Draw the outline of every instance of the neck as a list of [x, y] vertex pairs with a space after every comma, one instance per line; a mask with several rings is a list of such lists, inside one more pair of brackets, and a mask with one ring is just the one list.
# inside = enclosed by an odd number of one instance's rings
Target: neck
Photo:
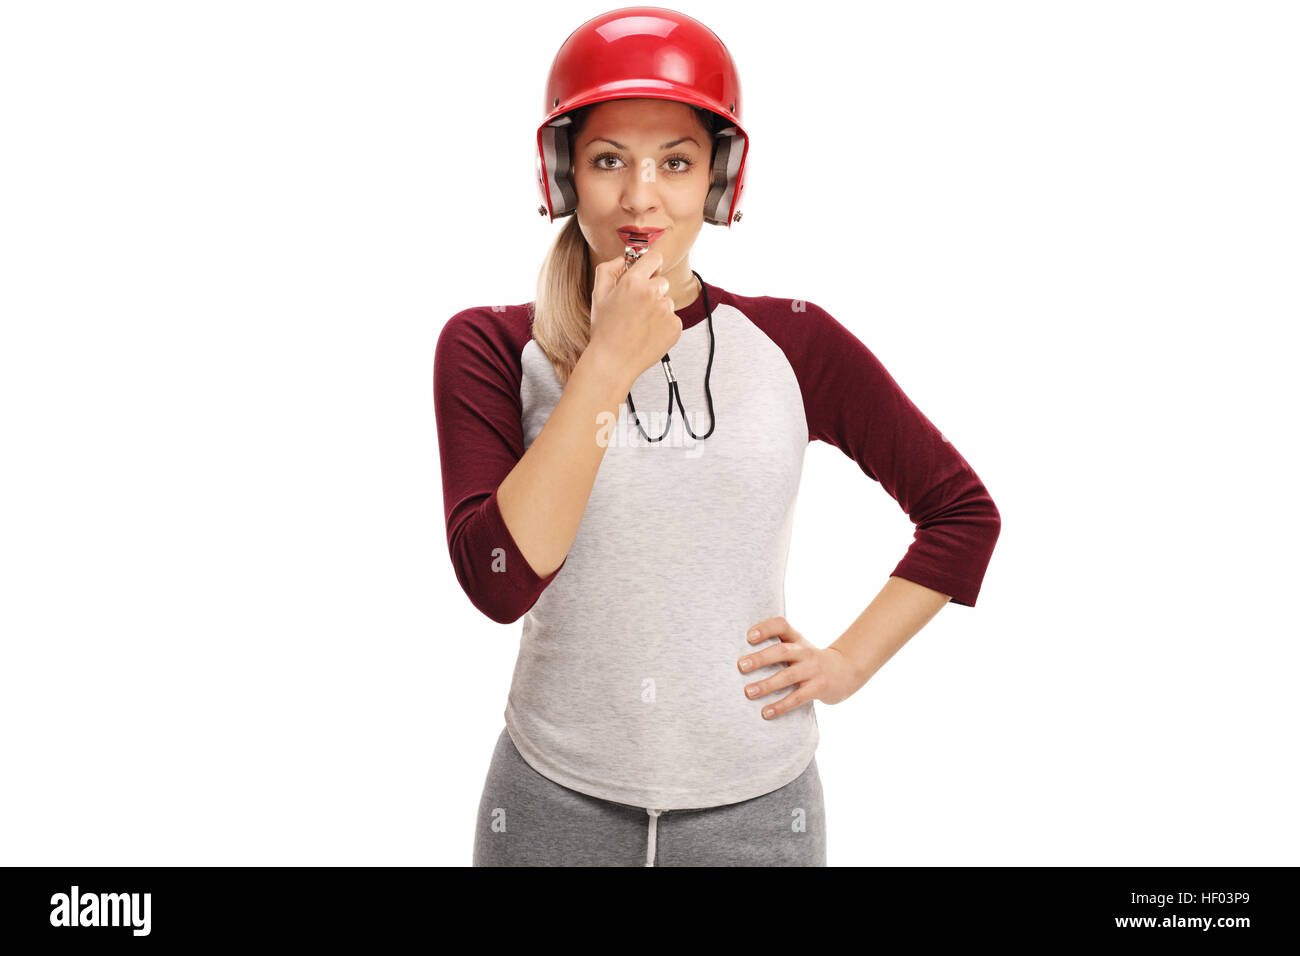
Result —
[[672, 299], [674, 311], [679, 311], [694, 303], [701, 293], [701, 287], [692, 271], [688, 260], [684, 259], [670, 271], [659, 273], [664, 277], [669, 279], [670, 285], [669, 294]]

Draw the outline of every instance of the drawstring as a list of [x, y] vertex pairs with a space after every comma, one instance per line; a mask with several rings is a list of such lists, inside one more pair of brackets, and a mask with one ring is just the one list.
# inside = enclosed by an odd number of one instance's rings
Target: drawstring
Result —
[[663, 811], [658, 809], [653, 809], [647, 808], [647, 812], [649, 816], [649, 827], [648, 834], [647, 853], [645, 866], [653, 866], [655, 857], [657, 820], [659, 816]]

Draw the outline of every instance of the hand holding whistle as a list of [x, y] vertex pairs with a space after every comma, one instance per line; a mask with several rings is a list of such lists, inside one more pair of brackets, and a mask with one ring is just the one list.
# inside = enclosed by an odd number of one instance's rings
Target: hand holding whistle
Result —
[[[669, 280], [658, 273], [665, 263], [657, 251], [643, 250], [625, 254], [598, 264], [592, 296], [590, 351], [604, 354], [606, 360], [622, 372], [626, 372], [629, 384], [655, 361], [666, 362], [668, 350], [678, 341], [682, 333], [682, 322], [674, 312]], [[665, 363], [665, 374], [671, 380], [671, 372]]]

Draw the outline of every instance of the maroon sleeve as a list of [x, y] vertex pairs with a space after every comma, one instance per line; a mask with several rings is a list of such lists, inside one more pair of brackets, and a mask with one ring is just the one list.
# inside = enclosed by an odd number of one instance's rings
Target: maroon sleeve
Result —
[[1000, 515], [988, 491], [960, 453], [922, 413], [866, 345], [824, 309], [805, 301], [806, 312], [792, 311], [790, 356], [803, 392], [810, 437], [838, 447], [896, 500], [916, 526], [913, 543], [891, 574], [951, 596], [952, 603], [974, 607], [1000, 528]]
[[525, 560], [500, 513], [496, 489], [524, 454], [520, 392], [522, 351], [531, 334], [522, 307], [509, 307], [504, 313], [484, 308], [467, 309], [452, 317], [439, 334], [434, 356], [433, 391], [449, 552], [456, 577], [472, 603], [493, 621], [504, 624], [516, 621], [526, 613], [567, 562], [543, 578]]

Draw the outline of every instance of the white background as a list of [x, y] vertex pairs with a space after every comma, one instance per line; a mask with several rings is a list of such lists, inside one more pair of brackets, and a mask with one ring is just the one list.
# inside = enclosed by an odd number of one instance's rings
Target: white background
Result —
[[[532, 151], [550, 59], [570, 31], [611, 4], [225, 3], [9, 3], [0, 8], [0, 391], [3, 452], [0, 863], [46, 865], [241, 864], [469, 864], [478, 799], [503, 712], [520, 630], [482, 617], [459, 588], [448, 560], [431, 392], [433, 344], [445, 320], [467, 306], [529, 302], [543, 253], [561, 225], [538, 216]], [[690, 262], [709, 281], [741, 294], [807, 298], [853, 329], [978, 471], [1000, 509], [1004, 527], [975, 609], [949, 605], [848, 702], [818, 706], [831, 864], [1297, 864], [1297, 854], [1295, 340], [1300, 209], [1296, 14], [1285, 3], [1091, 3], [689, 4], [737, 59], [752, 150], [741, 225], [704, 228]], [[893, 500], [833, 446], [809, 447], [789, 563], [787, 617], [818, 646], [833, 642], [873, 598], [910, 542], [912, 526]]]

